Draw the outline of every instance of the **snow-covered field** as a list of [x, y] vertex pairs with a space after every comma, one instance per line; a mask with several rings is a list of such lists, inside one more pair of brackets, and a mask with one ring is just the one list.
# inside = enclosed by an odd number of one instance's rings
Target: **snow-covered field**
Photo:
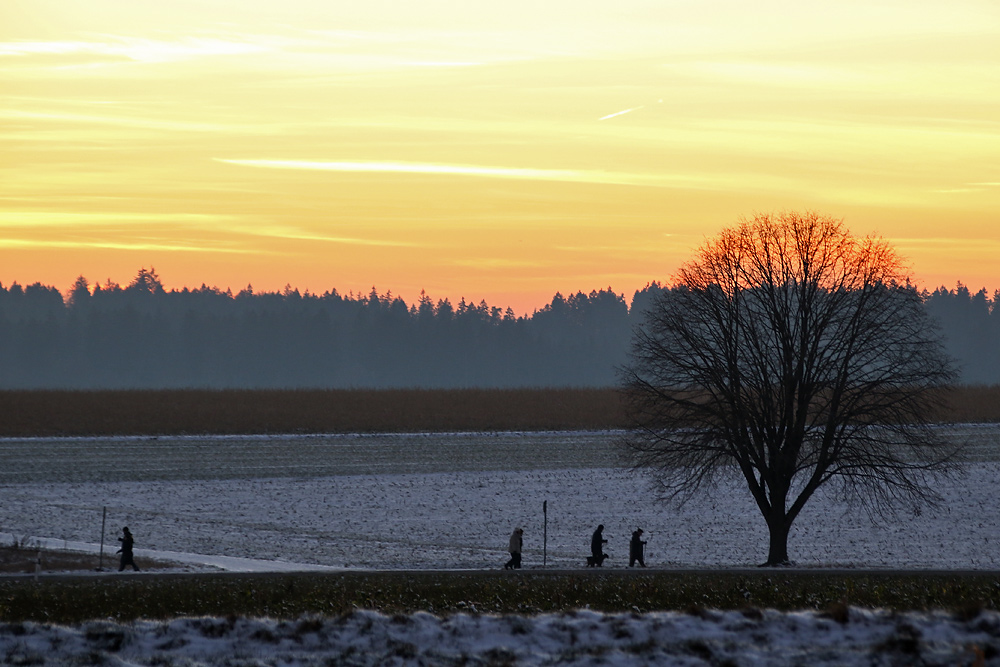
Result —
[[[105, 542], [113, 546], [123, 524], [135, 534], [140, 562], [145, 549], [354, 568], [498, 568], [506, 559], [507, 538], [516, 525], [525, 528], [525, 568], [542, 566], [545, 529], [543, 502], [548, 501], [547, 560], [550, 567], [582, 567], [594, 526], [604, 523], [609, 567], [627, 566], [627, 543], [632, 531], [642, 526], [647, 540], [647, 564], [657, 567], [738, 567], [755, 565], [766, 558], [767, 530], [746, 489], [737, 482], [676, 508], [652, 501], [646, 479], [615, 465], [614, 433], [483, 434], [245, 438], [145, 438], [0, 441], [5, 470], [0, 475], [0, 532], [98, 545], [104, 506], [109, 514]], [[980, 460], [942, 491], [946, 504], [915, 516], [908, 513], [875, 526], [860, 510], [847, 508], [822, 492], [811, 501], [793, 527], [789, 554], [802, 567], [1000, 569], [1000, 520], [997, 515], [996, 482], [1000, 477], [1000, 457], [982, 455], [1000, 450], [1000, 426], [970, 427]]]
[[[647, 562], [653, 567], [745, 567], [761, 562], [766, 554], [766, 530], [745, 489], [736, 483], [677, 508], [652, 502], [646, 480], [615, 465], [614, 433], [291, 436], [272, 438], [143, 438], [0, 441], [5, 470], [0, 473], [0, 530], [21, 540], [35, 536], [92, 546], [99, 544], [102, 508], [108, 509], [107, 546], [126, 524], [136, 536], [139, 565], [150, 550], [185, 553], [190, 563], [242, 570], [240, 563], [291, 569], [301, 564], [340, 568], [499, 568], [506, 558], [506, 538], [515, 526], [525, 527], [525, 568], [582, 568], [593, 527], [603, 522], [611, 557], [604, 567], [625, 567], [630, 532], [641, 525], [648, 540]], [[969, 622], [941, 614], [898, 614], [853, 610], [846, 625], [813, 613], [748, 615], [738, 613], [607, 615], [588, 612], [522, 617], [412, 615], [392, 618], [365, 612], [338, 619], [303, 619], [293, 624], [269, 620], [184, 619], [117, 626], [99, 622], [72, 628], [0, 625], [0, 662], [61, 665], [98, 651], [115, 664], [169, 665], [470, 664], [850, 664], [975, 664], [979, 650], [990, 664], [1000, 664], [1000, 617], [990, 611]], [[800, 567], [1000, 570], [1000, 524], [997, 517], [996, 482], [1000, 475], [1000, 426], [963, 428], [961, 436], [971, 438], [977, 462], [943, 491], [943, 507], [876, 525], [823, 493], [809, 503], [792, 532], [789, 551]], [[547, 552], [543, 555], [544, 501], [547, 505]]]
[[967, 621], [941, 613], [893, 613], [852, 609], [845, 624], [816, 613], [738, 612], [606, 614], [584, 611], [528, 617], [459, 614], [444, 618], [425, 613], [391, 617], [373, 612], [356, 612], [341, 618], [305, 618], [290, 622], [261, 619], [187, 618], [161, 622], [144, 621], [126, 625], [97, 621], [71, 628], [34, 625], [0, 628], [0, 658], [8, 664], [39, 665], [87, 664], [181, 666], [207, 665], [236, 666], [467, 665], [608, 665], [612, 666], [683, 665], [784, 666], [997, 665], [1000, 642], [1000, 615], [989, 611]]

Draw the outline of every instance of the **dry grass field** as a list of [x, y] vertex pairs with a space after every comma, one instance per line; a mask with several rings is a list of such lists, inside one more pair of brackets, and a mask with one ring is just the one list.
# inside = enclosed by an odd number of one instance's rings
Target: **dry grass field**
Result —
[[952, 388], [948, 391], [946, 399], [947, 409], [941, 420], [953, 423], [993, 423], [1000, 422], [1000, 385], [973, 385], [971, 386], [960, 386]]
[[[326, 390], [150, 390], [116, 391], [0, 391], [0, 437], [126, 435], [415, 432], [620, 429], [627, 426], [620, 394], [615, 388], [600, 389]], [[947, 409], [936, 419], [946, 423], [1000, 422], [1000, 385], [955, 387], [947, 391]]]
[[338, 433], [614, 429], [625, 425], [619, 394], [615, 389], [541, 389], [507, 390], [469, 389], [461, 390], [222, 390], [50, 391], [0, 391], [0, 437], [96, 435], [187, 434]]

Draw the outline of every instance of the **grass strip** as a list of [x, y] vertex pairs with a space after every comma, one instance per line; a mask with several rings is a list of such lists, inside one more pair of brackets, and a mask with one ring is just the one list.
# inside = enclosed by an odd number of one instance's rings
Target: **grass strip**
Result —
[[422, 610], [444, 615], [453, 613], [530, 614], [587, 608], [607, 612], [641, 612], [675, 610], [696, 613], [713, 609], [794, 609], [846, 610], [847, 606], [904, 610], [943, 609], [971, 617], [983, 609], [1000, 609], [1000, 576], [996, 573], [789, 571], [764, 570], [758, 571], [618, 571], [568, 573], [562, 572], [385, 572], [229, 574], [204, 573], [152, 576], [102, 576], [0, 579], [0, 620], [8, 623], [29, 621], [69, 624], [104, 618], [122, 622], [143, 618], [158, 619], [192, 616], [296, 618], [306, 614], [339, 615], [361, 608], [392, 614]]

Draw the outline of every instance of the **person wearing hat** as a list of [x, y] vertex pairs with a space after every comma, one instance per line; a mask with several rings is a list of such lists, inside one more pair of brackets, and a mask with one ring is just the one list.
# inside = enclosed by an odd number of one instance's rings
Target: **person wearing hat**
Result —
[[523, 529], [517, 526], [512, 533], [509, 540], [509, 550], [511, 557], [509, 561], [504, 565], [504, 569], [521, 569], [521, 558]]
[[638, 528], [632, 535], [630, 542], [629, 559], [629, 567], [633, 567], [636, 561], [641, 567], [646, 567], [644, 560], [644, 546], [647, 542], [641, 539], [643, 532], [642, 528]]
[[117, 539], [123, 544], [117, 553], [121, 553], [119, 572], [123, 571], [126, 565], [131, 565], [135, 571], [140, 571], [135, 563], [133, 557], [133, 546], [134, 542], [133, 537], [128, 527], [123, 527], [123, 536]]

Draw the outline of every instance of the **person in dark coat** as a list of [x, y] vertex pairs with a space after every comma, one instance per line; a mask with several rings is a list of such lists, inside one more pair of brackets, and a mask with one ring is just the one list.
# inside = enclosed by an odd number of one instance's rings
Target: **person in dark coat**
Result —
[[603, 544], [607, 544], [607, 540], [603, 538], [603, 532], [604, 526], [602, 524], [597, 527], [592, 536], [591, 545], [592, 558], [599, 562], [603, 561]]
[[514, 529], [509, 540], [509, 550], [511, 557], [509, 561], [504, 565], [504, 569], [521, 569], [521, 555], [523, 543], [523, 529], [519, 527]]
[[135, 571], [140, 571], [135, 563], [133, 557], [133, 546], [134, 542], [133, 537], [128, 527], [123, 527], [123, 536], [117, 539], [123, 544], [117, 553], [121, 553], [119, 572], [123, 571], [126, 565], [131, 565]]
[[629, 567], [633, 567], [636, 561], [641, 567], [646, 567], [644, 560], [644, 546], [647, 542], [641, 539], [644, 530], [640, 528], [633, 532], [630, 542], [630, 546]]

